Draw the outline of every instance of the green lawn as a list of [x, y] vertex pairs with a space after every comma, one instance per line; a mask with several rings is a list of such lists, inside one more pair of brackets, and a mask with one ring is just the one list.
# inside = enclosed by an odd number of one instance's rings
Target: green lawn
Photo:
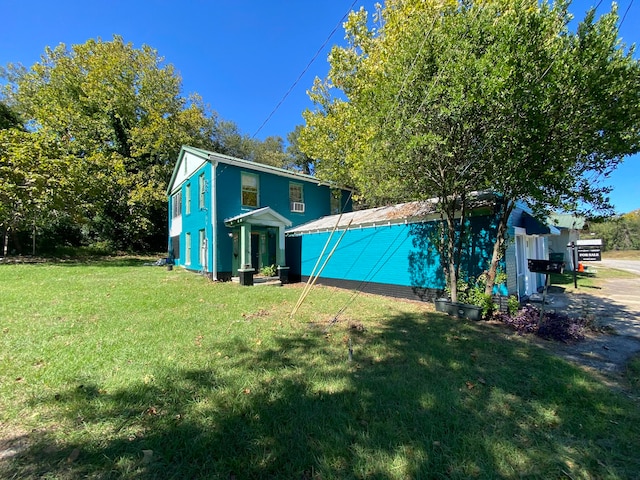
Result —
[[603, 258], [608, 259], [615, 259], [636, 260], [640, 260], [640, 250], [627, 250], [625, 251], [606, 251], [602, 253]]
[[[87, 264], [0, 265], [0, 478], [52, 479], [103, 478], [217, 478], [350, 479], [465, 478], [618, 479], [637, 477], [640, 470], [640, 404], [627, 394], [614, 392], [595, 377], [547, 353], [538, 347], [495, 326], [452, 319], [419, 304], [320, 288], [315, 289], [293, 320], [289, 315], [302, 289], [298, 285], [280, 288], [214, 284], [195, 274], [137, 265], [136, 260]], [[349, 309], [329, 328], [334, 315], [346, 304]], [[349, 344], [353, 350], [353, 362], [348, 359]]]

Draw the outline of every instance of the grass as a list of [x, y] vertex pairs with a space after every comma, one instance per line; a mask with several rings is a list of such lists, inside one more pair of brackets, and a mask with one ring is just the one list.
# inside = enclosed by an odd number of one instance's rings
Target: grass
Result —
[[[595, 275], [583, 273], [577, 273], [576, 276], [578, 289], [589, 289], [598, 288], [601, 280], [620, 278], [634, 278], [638, 276], [633, 273], [611, 268], [597, 266]], [[559, 286], [563, 287], [567, 290], [574, 290], [574, 281], [573, 272], [567, 272], [569, 273], [557, 274], [551, 274], [551, 285]]]
[[636, 260], [640, 260], [640, 250], [635, 250], [617, 251], [606, 251], [602, 253], [603, 258], [608, 259], [615, 259]]
[[640, 355], [635, 355], [629, 362], [627, 366], [626, 375], [625, 375], [628, 383], [631, 389], [636, 395], [640, 395]]
[[[29, 479], [266, 478], [303, 479], [400, 478], [634, 478], [640, 470], [640, 406], [636, 400], [611, 390], [594, 376], [495, 326], [452, 319], [435, 313], [426, 305], [364, 295], [317, 287], [294, 319], [289, 316], [302, 287], [269, 288], [219, 284], [180, 270], [140, 266], [141, 260], [82, 264], [0, 265], [0, 477]], [[337, 311], [346, 304], [350, 308], [331, 326]]]

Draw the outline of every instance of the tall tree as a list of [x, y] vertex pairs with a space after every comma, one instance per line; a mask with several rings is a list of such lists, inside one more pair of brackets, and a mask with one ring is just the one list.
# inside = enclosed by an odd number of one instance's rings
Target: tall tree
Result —
[[541, 4], [534, 0], [489, 0], [474, 2], [403, 0], [389, 0], [374, 18], [374, 28], [369, 27], [367, 11], [352, 12], [346, 24], [347, 47], [336, 47], [331, 51], [329, 76], [323, 81], [317, 79], [311, 92], [317, 110], [305, 112], [306, 125], [301, 134], [301, 150], [317, 160], [318, 175], [350, 181], [371, 204], [437, 197], [445, 225], [442, 237], [444, 268], [454, 299], [461, 242], [464, 237], [465, 218], [457, 219], [474, 190], [490, 189], [501, 196], [498, 232], [486, 290], [490, 291], [506, 237], [506, 222], [517, 200], [527, 201], [537, 208], [576, 204], [578, 200], [604, 205], [606, 191], [589, 180], [608, 173], [624, 155], [637, 151], [639, 134], [639, 63], [618, 43], [615, 11], [596, 21], [591, 11], [576, 33], [569, 32], [567, 3]]
[[35, 231], [48, 223], [59, 211], [65, 211], [72, 215], [80, 213], [84, 205], [83, 199], [87, 190], [96, 187], [92, 179], [82, 181], [90, 164], [89, 158], [80, 162], [63, 152], [55, 140], [33, 132], [28, 132], [21, 129], [12, 128], [0, 131], [0, 219], [0, 225], [4, 235], [3, 243], [6, 256], [8, 245], [9, 235], [26, 230], [33, 233], [35, 243]]
[[288, 157], [288, 167], [292, 169], [298, 170], [305, 174], [311, 174], [315, 172], [315, 166], [314, 168], [315, 161], [301, 150], [299, 138], [303, 127], [302, 125], [297, 125], [294, 130], [287, 135], [287, 139], [289, 144], [286, 150]]
[[22, 129], [23, 127], [22, 123], [17, 113], [10, 108], [2, 102], [0, 102], [0, 130], [12, 128], [17, 128]]
[[209, 115], [198, 96], [186, 98], [181, 95], [181, 80], [171, 65], [166, 65], [156, 51], [147, 46], [137, 49], [116, 35], [112, 41], [93, 40], [68, 48], [62, 44], [55, 48], [47, 48], [40, 61], [28, 69], [18, 65], [9, 65], [3, 73], [8, 82], [4, 91], [6, 102], [26, 120], [31, 132], [56, 142], [63, 156], [76, 159], [78, 165], [90, 158], [93, 167], [86, 175], [95, 175], [107, 184], [100, 194], [85, 201], [93, 207], [88, 210], [91, 227], [101, 239], [110, 241], [118, 248], [162, 247], [165, 243], [166, 205], [164, 190], [180, 146], [185, 144], [212, 149], [216, 132], [216, 117]]

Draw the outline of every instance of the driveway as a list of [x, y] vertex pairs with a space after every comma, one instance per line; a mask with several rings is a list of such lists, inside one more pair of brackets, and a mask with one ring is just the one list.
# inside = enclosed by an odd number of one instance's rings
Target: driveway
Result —
[[610, 260], [599, 264], [632, 272], [637, 269], [638, 277], [605, 279], [598, 282], [598, 287], [580, 289], [557, 295], [553, 295], [555, 303], [552, 308], [567, 312], [570, 316], [588, 318], [607, 333], [590, 335], [585, 341], [569, 345], [557, 345], [552, 347], [554, 351], [564, 357], [575, 362], [597, 370], [602, 373], [618, 375], [624, 372], [629, 359], [640, 352], [640, 261]]
[[628, 271], [635, 274], [640, 276], [640, 260], [624, 260], [608, 259], [604, 259], [600, 262], [592, 262], [589, 264], [597, 269], [598, 265], [616, 269]]

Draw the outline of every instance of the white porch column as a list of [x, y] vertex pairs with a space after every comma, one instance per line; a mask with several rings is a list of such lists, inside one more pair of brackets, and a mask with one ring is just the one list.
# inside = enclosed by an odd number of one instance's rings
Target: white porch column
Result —
[[242, 223], [240, 229], [240, 262], [239, 269], [251, 268], [251, 224]]
[[278, 240], [276, 252], [276, 264], [279, 266], [286, 266], [285, 247], [285, 225], [278, 225]]

